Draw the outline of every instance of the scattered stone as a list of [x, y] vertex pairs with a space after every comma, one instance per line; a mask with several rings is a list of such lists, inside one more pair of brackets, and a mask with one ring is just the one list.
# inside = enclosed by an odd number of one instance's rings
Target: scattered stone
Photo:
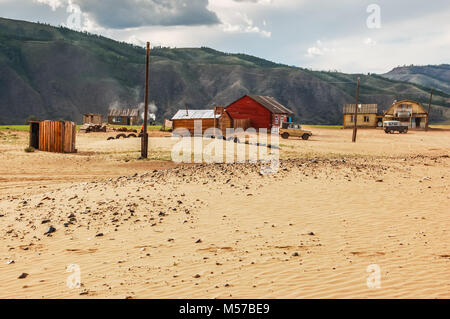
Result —
[[313, 236], [315, 236], [315, 233], [313, 232], [309, 232], [308, 235]]
[[45, 219], [41, 221], [41, 224], [45, 224], [50, 222], [52, 220], [48, 219]]
[[44, 235], [49, 235], [55, 232], [56, 230], [57, 229], [52, 226], [50, 226], [47, 231], [47, 232], [44, 233]]
[[5, 264], [7, 264], [7, 265], [15, 263], [15, 261], [11, 259], [11, 260], [6, 261]]
[[28, 273], [24, 273], [20, 274], [21, 275], [17, 278], [19, 279], [23, 279], [27, 277], [28, 275]]
[[292, 255], [292, 256], [297, 257], [299, 256], [299, 253], [298, 252], [294, 252]]
[[202, 243], [202, 241], [203, 240], [199, 239], [194, 243]]
[[199, 278], [202, 277], [198, 274], [197, 274], [193, 277], [195, 278]]
[[104, 236], [104, 234], [100, 232], [101, 233], [96, 234], [95, 237], [100, 237]]

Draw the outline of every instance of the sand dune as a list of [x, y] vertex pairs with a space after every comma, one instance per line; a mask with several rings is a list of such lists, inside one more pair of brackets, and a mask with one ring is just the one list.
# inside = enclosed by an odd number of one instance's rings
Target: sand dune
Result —
[[[3, 237], [0, 246], [0, 298], [364, 298], [450, 298], [450, 226], [449, 222], [450, 190], [450, 139], [448, 132], [413, 132], [407, 135], [386, 136], [379, 131], [362, 131], [357, 145], [346, 142], [350, 131], [317, 130], [311, 141], [282, 140], [282, 159], [279, 173], [260, 176], [260, 164], [177, 165], [160, 161], [140, 162], [133, 160], [125, 163], [123, 155], [109, 155], [110, 147], [100, 151], [101, 147], [82, 137], [79, 145], [80, 155], [69, 155], [37, 153], [29, 155], [42, 157], [41, 162], [27, 165], [28, 156], [15, 147], [2, 145], [4, 152], [0, 155], [6, 164], [3, 173], [4, 187], [0, 189], [0, 233]], [[67, 286], [67, 266], [77, 264], [81, 272], [81, 287], [72, 289]], [[381, 271], [381, 288], [369, 290], [367, 266], [377, 264]], [[137, 140], [115, 141], [120, 149], [133, 152]], [[163, 153], [168, 147], [164, 139], [152, 141]], [[62, 168], [57, 172], [51, 164], [59, 161]], [[45, 236], [51, 225], [56, 230]], [[394, 143], [390, 149], [386, 147], [387, 141]], [[49, 185], [40, 178], [47, 176]]]

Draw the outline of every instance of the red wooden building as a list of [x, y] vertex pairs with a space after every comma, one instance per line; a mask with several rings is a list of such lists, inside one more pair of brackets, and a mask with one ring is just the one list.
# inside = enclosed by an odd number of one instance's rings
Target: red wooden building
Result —
[[242, 120], [249, 119], [252, 127], [256, 129], [264, 128], [268, 129], [279, 128], [283, 122], [292, 122], [293, 112], [289, 109], [281, 104], [272, 97], [264, 96], [252, 96], [246, 95], [226, 107], [226, 110], [233, 120]]

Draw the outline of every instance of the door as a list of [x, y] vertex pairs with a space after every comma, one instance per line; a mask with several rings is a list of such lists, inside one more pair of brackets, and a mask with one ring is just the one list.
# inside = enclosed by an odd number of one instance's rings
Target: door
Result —
[[416, 127], [416, 128], [420, 128], [421, 120], [421, 118], [417, 118], [415, 119]]
[[34, 148], [35, 149], [39, 149], [39, 123], [31, 123], [30, 126], [30, 146]]

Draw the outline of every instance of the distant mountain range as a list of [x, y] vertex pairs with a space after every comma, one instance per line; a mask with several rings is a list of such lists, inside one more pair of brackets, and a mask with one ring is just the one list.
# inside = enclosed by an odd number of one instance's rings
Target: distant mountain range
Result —
[[[357, 76], [361, 77], [361, 103], [378, 103], [381, 109], [387, 109], [395, 100], [412, 99], [428, 105], [430, 86], [442, 90], [434, 92], [432, 122], [450, 122], [450, 95], [445, 86], [450, 84], [445, 78], [427, 75], [437, 82], [406, 83], [390, 79], [393, 71], [383, 76], [314, 71], [279, 64], [244, 54], [228, 54], [208, 48], [187, 48], [181, 49], [153, 48], [151, 52], [150, 79], [150, 99], [157, 107], [157, 121], [170, 117], [180, 108], [202, 109], [211, 108], [215, 105], [227, 105], [246, 94], [273, 96], [294, 111], [296, 121], [307, 124], [342, 124], [342, 106], [347, 103], [354, 103]], [[145, 49], [92, 34], [78, 32], [65, 28], [0, 18], [0, 124], [21, 124], [31, 115], [41, 119], [63, 119], [81, 122], [83, 113], [100, 113], [106, 115], [110, 108], [134, 107], [142, 103], [144, 95]], [[406, 75], [401, 81], [410, 81]]]
[[415, 66], [410, 66], [398, 67], [387, 73], [381, 76], [388, 78], [392, 80], [403, 81], [412, 83], [417, 84], [421, 86], [433, 88], [437, 89], [450, 95], [450, 64], [443, 64], [441, 65]]

